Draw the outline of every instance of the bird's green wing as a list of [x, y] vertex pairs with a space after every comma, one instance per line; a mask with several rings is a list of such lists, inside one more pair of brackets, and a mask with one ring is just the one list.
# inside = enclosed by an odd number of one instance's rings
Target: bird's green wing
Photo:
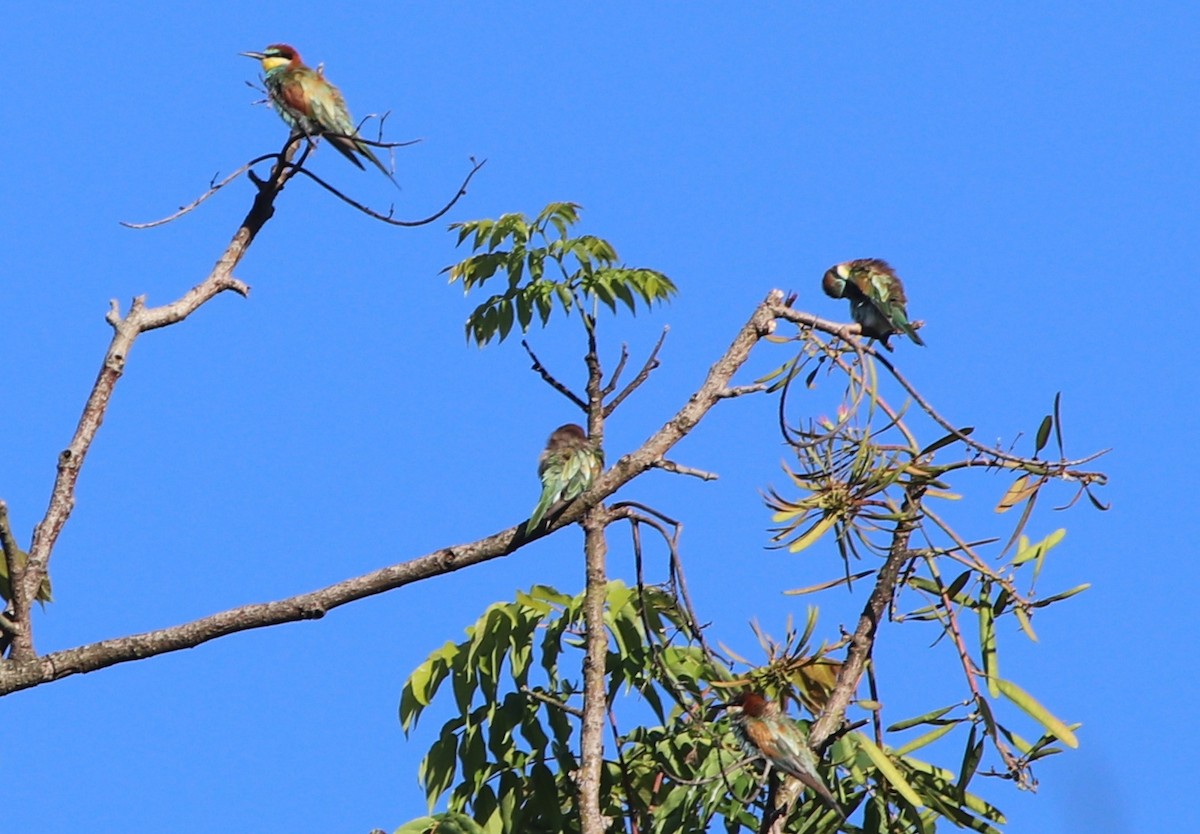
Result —
[[562, 496], [563, 500], [571, 500], [583, 493], [590, 485], [592, 478], [592, 459], [590, 450], [586, 448], [579, 448], [567, 455], [562, 468], [561, 481], [563, 485]]
[[340, 152], [361, 169], [365, 168], [356, 154], [363, 156], [371, 162], [399, 187], [391, 173], [373, 152], [370, 146], [358, 138], [357, 130], [344, 99], [339, 89], [325, 81], [328, 87], [328, 95], [314, 98], [312, 104], [313, 116], [326, 131], [342, 135], [336, 136], [327, 136], [328, 141]]
[[556, 457], [547, 459], [544, 466], [540, 467], [539, 472], [543, 487], [540, 498], [531, 515], [527, 526], [527, 530], [532, 530], [539, 526], [546, 513], [559, 498], [563, 491], [564, 481], [562, 475], [563, 469], [562, 462]]

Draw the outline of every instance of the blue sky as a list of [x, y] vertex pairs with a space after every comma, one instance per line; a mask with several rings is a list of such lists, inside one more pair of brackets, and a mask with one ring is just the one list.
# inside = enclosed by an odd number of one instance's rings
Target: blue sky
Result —
[[[1092, 591], [1037, 618], [1040, 644], [1003, 634], [1006, 671], [1067, 720], [1082, 721], [1081, 748], [1045, 764], [1036, 798], [992, 787], [1015, 832], [1153, 832], [1176, 827], [1199, 736], [1187, 636], [1195, 630], [1197, 516], [1189, 499], [1200, 429], [1192, 386], [1194, 299], [1170, 294], [1197, 249], [1200, 14], [1193, 4], [795, 4], [747, 7], [686, 4], [355, 4], [353, 16], [304, 2], [251, 8], [218, 0], [205, 4], [125, 3], [116, 8], [10, 5], [0, 39], [9, 113], [32, 116], [9, 144], [0, 201], [0, 271], [4, 285], [0, 492], [24, 541], [45, 508], [57, 453], [67, 443], [110, 336], [103, 318], [110, 298], [169, 302], [206, 275], [250, 202], [243, 180], [176, 224], [135, 233], [117, 222], [161, 217], [202, 191], [211, 176], [278, 147], [286, 129], [244, 84], [257, 68], [236, 53], [287, 40], [340, 85], [356, 115], [390, 109], [389, 137], [424, 141], [397, 154], [401, 192], [322, 147], [312, 168], [357, 196], [415, 219], [452, 195], [472, 155], [490, 160], [447, 223], [573, 199], [585, 206], [583, 229], [609, 238], [628, 263], [666, 271], [682, 290], [675, 304], [635, 320], [604, 321], [610, 364], [621, 339], [643, 354], [669, 323], [662, 368], [608, 427], [609, 460], [634, 447], [681, 404], [756, 304], [773, 286], [798, 290], [798, 306], [832, 317], [846, 312], [817, 289], [824, 268], [848, 257], [885, 256], [900, 269], [929, 348], [900, 347], [900, 366], [950, 417], [991, 440], [1031, 433], [1060, 390], [1070, 453], [1106, 448], [1113, 512], [1040, 513], [1030, 532], [1070, 529], [1042, 578], [1047, 591], [1091, 581]], [[287, 596], [519, 523], [536, 502], [535, 458], [550, 429], [577, 416], [534, 376], [517, 343], [478, 350], [463, 343], [461, 324], [474, 303], [437, 273], [460, 256], [444, 224], [404, 231], [368, 221], [304, 182], [294, 182], [238, 272], [254, 293], [216, 299], [185, 324], [140, 338], [80, 481], [77, 507], [52, 562], [57, 600], [37, 622], [42, 652], [177, 623], [233, 606]], [[321, 621], [234, 636], [188, 651], [65, 680], [2, 699], [11, 830], [363, 832], [391, 828], [424, 811], [415, 768], [437, 722], [404, 739], [395, 712], [406, 673], [494, 601], [541, 581], [574, 593], [583, 583], [578, 530], [565, 531], [512, 557], [340, 609]], [[722, 476], [711, 484], [654, 473], [620, 492], [682, 517], [693, 594], [720, 639], [749, 653], [751, 615], [777, 634], [803, 604], [776, 593], [834, 575], [840, 564], [827, 546], [792, 557], [763, 549], [767, 516], [756, 491], [781, 480], [771, 401], [725, 402], [675, 456]], [[917, 675], [929, 641], [891, 629], [880, 646], [907, 650], [889, 671], [898, 711], [939, 683]], [[582, 380], [578, 338], [562, 327], [532, 334], [533, 345], [566, 379]], [[999, 525], [989, 509], [1005, 485], [979, 480], [979, 525]], [[742, 382], [787, 358], [761, 349]], [[839, 598], [823, 608], [829, 635], [848, 606]], [[613, 575], [632, 576], [627, 552], [615, 548]]]

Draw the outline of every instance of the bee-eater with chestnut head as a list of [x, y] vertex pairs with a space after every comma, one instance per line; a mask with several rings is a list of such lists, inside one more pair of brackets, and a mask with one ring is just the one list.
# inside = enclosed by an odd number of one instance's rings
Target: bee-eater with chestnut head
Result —
[[880, 340], [885, 348], [890, 351], [889, 336], [903, 332], [919, 345], [925, 344], [910, 323], [906, 312], [906, 299], [901, 281], [892, 267], [882, 259], [858, 259], [838, 264], [827, 270], [823, 277], [822, 286], [826, 294], [834, 298], [846, 298], [850, 300], [852, 319], [860, 325], [863, 336]]
[[280, 116], [293, 130], [311, 138], [325, 136], [330, 144], [360, 169], [365, 168], [356, 154], [369, 160], [395, 183], [394, 177], [360, 137], [340, 90], [326, 79], [322, 73], [306, 66], [295, 48], [286, 44], [272, 44], [261, 52], [245, 52], [240, 54], [259, 60], [265, 76], [265, 83], [271, 102]]
[[833, 795], [823, 782], [817, 767], [817, 757], [808, 744], [808, 732], [805, 726], [782, 714], [777, 703], [768, 700], [756, 692], [744, 692], [723, 705], [731, 717], [734, 733], [742, 747], [751, 755], [762, 757], [773, 767], [795, 778], [815, 793], [828, 805], [844, 817], [844, 813]]
[[525, 529], [532, 531], [538, 526], [549, 509], [558, 501], [569, 501], [577, 497], [587, 490], [603, 470], [603, 453], [591, 444], [583, 428], [576, 424], [566, 424], [556, 429], [550, 436], [545, 448], [539, 457], [538, 473], [544, 489]]

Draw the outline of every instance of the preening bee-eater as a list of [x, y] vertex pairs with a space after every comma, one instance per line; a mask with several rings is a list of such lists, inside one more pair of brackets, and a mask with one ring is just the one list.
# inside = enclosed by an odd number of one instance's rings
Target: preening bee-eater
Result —
[[527, 525], [527, 529], [532, 531], [539, 525], [548, 510], [558, 501], [569, 501], [579, 496], [589, 488], [603, 470], [603, 453], [591, 444], [583, 428], [576, 424], [566, 424], [556, 429], [550, 436], [545, 448], [539, 456], [538, 473], [543, 486], [542, 493]]
[[279, 115], [293, 130], [311, 138], [324, 135], [330, 144], [360, 169], [365, 168], [357, 155], [367, 158], [396, 184], [391, 173], [360, 137], [340, 90], [326, 79], [322, 73], [305, 65], [296, 49], [288, 44], [272, 44], [261, 52], [245, 52], [240, 54], [260, 61], [269, 97]]
[[780, 712], [778, 704], [768, 700], [756, 692], [747, 692], [737, 696], [723, 706], [731, 717], [735, 736], [748, 754], [763, 757], [772, 766], [798, 780], [844, 817], [844, 813], [834, 796], [824, 783], [817, 768], [817, 757], [808, 744], [808, 733], [806, 727]]
[[822, 287], [826, 294], [834, 298], [846, 298], [850, 300], [852, 319], [860, 325], [863, 336], [880, 340], [886, 349], [892, 351], [888, 338], [895, 333], [906, 333], [916, 344], [924, 346], [923, 341], [909, 322], [903, 286], [894, 269], [882, 259], [858, 259], [837, 264], [826, 271], [822, 281]]

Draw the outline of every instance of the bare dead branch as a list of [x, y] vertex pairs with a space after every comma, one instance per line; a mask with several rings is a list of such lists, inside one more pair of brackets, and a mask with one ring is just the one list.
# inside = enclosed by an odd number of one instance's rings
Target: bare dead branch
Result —
[[[650, 373], [660, 365], [657, 358], [670, 327], [664, 327], [661, 335], [642, 368], [637, 375], [604, 409], [604, 416], [610, 416], [620, 404], [649, 377]], [[613, 385], [616, 380], [614, 374]]]
[[[756, 343], [775, 329], [772, 308], [783, 296], [777, 289], [759, 304], [723, 354], [713, 363], [700, 387], [675, 414], [637, 450], [620, 458], [588, 491], [533, 535], [519, 525], [467, 545], [450, 547], [315, 591], [272, 602], [244, 606], [164, 629], [102, 641], [37, 657], [29, 640], [25, 652], [0, 665], [0, 695], [106, 667], [193, 647], [231, 633], [321, 617], [329, 610], [366, 597], [512, 553], [531, 540], [576, 523], [593, 506], [648, 469], [689, 433], [721, 398], [718, 394], [745, 362]], [[75, 480], [126, 356], [121, 352], [119, 362], [108, 354], [73, 443], [63, 455], [69, 459], [60, 467], [47, 515], [37, 527], [23, 584], [29, 594], [44, 573], [54, 543], [73, 506]], [[231, 279], [230, 272], [269, 215], [276, 191], [263, 191], [213, 273]]]
[[583, 411], [587, 411], [587, 405], [585, 401], [573, 392], [563, 383], [556, 378], [547, 370], [533, 351], [526, 340], [522, 339], [521, 343], [533, 363], [531, 369], [538, 373], [544, 381], [561, 394], [566, 397]]
[[512, 553], [527, 541], [517, 526], [469, 544], [443, 548], [413, 559], [339, 582], [319, 590], [272, 602], [242, 606], [169, 628], [107, 640], [26, 660], [0, 664], [0, 695], [81, 673], [86, 673], [117, 664], [193, 647], [228, 634], [290, 622], [318, 619], [337, 607], [435, 576], [451, 573], [468, 566]]
[[142, 333], [181, 321], [210, 299], [229, 289], [245, 297], [250, 288], [231, 274], [258, 233], [273, 214], [275, 199], [294, 172], [287, 163], [296, 146], [290, 142], [274, 166], [269, 181], [260, 185], [253, 204], [226, 249], [206, 278], [174, 302], [159, 307], [147, 308], [144, 297], [135, 298], [128, 314], [122, 318], [114, 301], [106, 318], [113, 328], [114, 333], [70, 444], [59, 456], [57, 473], [46, 513], [35, 528], [27, 562], [20, 582], [14, 582], [14, 599], [17, 605], [26, 605], [25, 619], [19, 622], [24, 632], [13, 640], [11, 658], [30, 662], [35, 656], [28, 606], [47, 571], [49, 560], [55, 544], [74, 507], [76, 482], [89, 449], [102, 422], [115, 386], [123, 372], [128, 355], [136, 338]]

